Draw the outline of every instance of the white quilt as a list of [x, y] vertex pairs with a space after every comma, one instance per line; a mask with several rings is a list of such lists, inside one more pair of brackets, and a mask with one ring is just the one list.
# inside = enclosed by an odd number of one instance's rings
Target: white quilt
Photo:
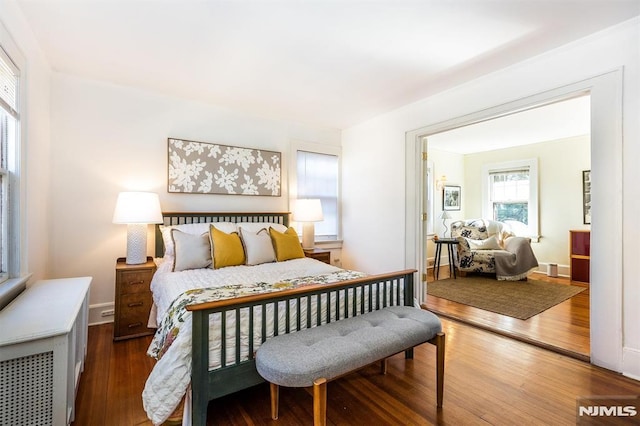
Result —
[[[157, 323], [161, 324], [173, 300], [189, 289], [206, 288], [237, 284], [250, 284], [258, 282], [276, 283], [301, 277], [337, 273], [342, 269], [308, 258], [302, 258], [284, 262], [270, 263], [253, 266], [240, 266], [217, 269], [201, 269], [176, 272], [170, 272], [170, 262], [161, 262], [151, 284], [154, 302], [157, 308]], [[143, 404], [149, 418], [155, 424], [160, 424], [166, 420], [176, 408], [185, 394], [190, 382], [191, 366], [191, 331], [179, 333], [167, 351], [157, 362], [147, 380], [143, 393]], [[185, 317], [184, 327], [191, 328], [191, 315]], [[211, 359], [216, 359], [215, 354], [217, 348], [214, 344], [210, 349]]]

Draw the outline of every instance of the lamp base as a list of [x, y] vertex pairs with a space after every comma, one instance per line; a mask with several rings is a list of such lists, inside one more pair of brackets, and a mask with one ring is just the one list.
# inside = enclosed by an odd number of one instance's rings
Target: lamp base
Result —
[[315, 243], [315, 227], [313, 222], [303, 222], [302, 241], [302, 248], [305, 250], [313, 250]]
[[126, 264], [141, 264], [146, 263], [147, 259], [146, 255], [147, 249], [147, 224], [127, 224], [127, 247]]

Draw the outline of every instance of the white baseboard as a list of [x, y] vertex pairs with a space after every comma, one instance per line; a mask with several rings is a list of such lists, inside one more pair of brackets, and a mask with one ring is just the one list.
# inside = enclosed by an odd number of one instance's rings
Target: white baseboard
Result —
[[89, 325], [95, 325], [107, 323], [114, 321], [114, 316], [113, 311], [115, 305], [113, 301], [108, 303], [94, 304], [89, 306]]
[[[558, 264], [558, 276], [563, 277], [569, 277], [570, 275], [570, 269], [569, 265], [562, 265]], [[535, 272], [547, 275], [548, 267], [549, 263], [548, 262], [546, 263], [539, 263], [539, 265], [536, 271]]]
[[[570, 270], [569, 265], [558, 265], [558, 276], [563, 277], [570, 277]], [[538, 267], [534, 272], [542, 274], [547, 275], [548, 265], [550, 263], [540, 263]], [[427, 269], [433, 269], [435, 260], [432, 256], [427, 259]], [[449, 261], [448, 256], [444, 255], [443, 254], [440, 265], [441, 267], [449, 265]]]
[[622, 373], [626, 376], [635, 380], [640, 380], [640, 350], [634, 348], [624, 347], [623, 352]]

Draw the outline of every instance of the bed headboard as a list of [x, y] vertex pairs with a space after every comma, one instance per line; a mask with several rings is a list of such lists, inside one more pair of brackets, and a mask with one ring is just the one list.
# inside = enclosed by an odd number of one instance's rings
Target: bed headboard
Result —
[[[205, 212], [201, 213], [187, 212], [162, 212], [163, 220], [163, 225], [167, 226], [172, 225], [199, 223], [231, 222], [235, 223], [242, 222], [269, 223], [278, 223], [288, 227], [290, 212], [260, 213], [241, 213], [219, 212]], [[155, 225], [155, 257], [162, 257], [164, 253], [164, 245], [159, 225]]]

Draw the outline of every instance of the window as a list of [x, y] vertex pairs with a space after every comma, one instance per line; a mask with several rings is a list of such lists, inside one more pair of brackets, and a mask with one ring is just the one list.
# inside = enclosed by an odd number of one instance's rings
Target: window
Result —
[[499, 172], [492, 172], [489, 174], [490, 184], [490, 201], [492, 205], [493, 219], [502, 222], [509, 220], [520, 222], [524, 224], [528, 224], [529, 177], [529, 169], [522, 169]]
[[537, 160], [533, 159], [496, 164], [490, 164], [483, 167], [484, 182], [483, 191], [483, 216], [509, 224], [516, 235], [530, 237], [534, 239], [538, 239], [538, 227]]
[[9, 257], [12, 252], [9, 246], [11, 225], [13, 224], [11, 214], [13, 210], [11, 206], [12, 200], [11, 194], [13, 177], [12, 173], [15, 169], [15, 148], [17, 147], [19, 131], [18, 90], [19, 73], [17, 68], [3, 49], [0, 48], [0, 282], [5, 281], [9, 278]]
[[340, 165], [339, 148], [319, 145], [305, 144], [296, 144], [295, 151], [295, 174], [293, 178], [295, 191], [294, 198], [309, 198], [320, 199], [323, 212], [323, 221], [315, 223], [315, 241], [327, 241], [339, 239], [340, 232], [339, 185], [339, 175]]

